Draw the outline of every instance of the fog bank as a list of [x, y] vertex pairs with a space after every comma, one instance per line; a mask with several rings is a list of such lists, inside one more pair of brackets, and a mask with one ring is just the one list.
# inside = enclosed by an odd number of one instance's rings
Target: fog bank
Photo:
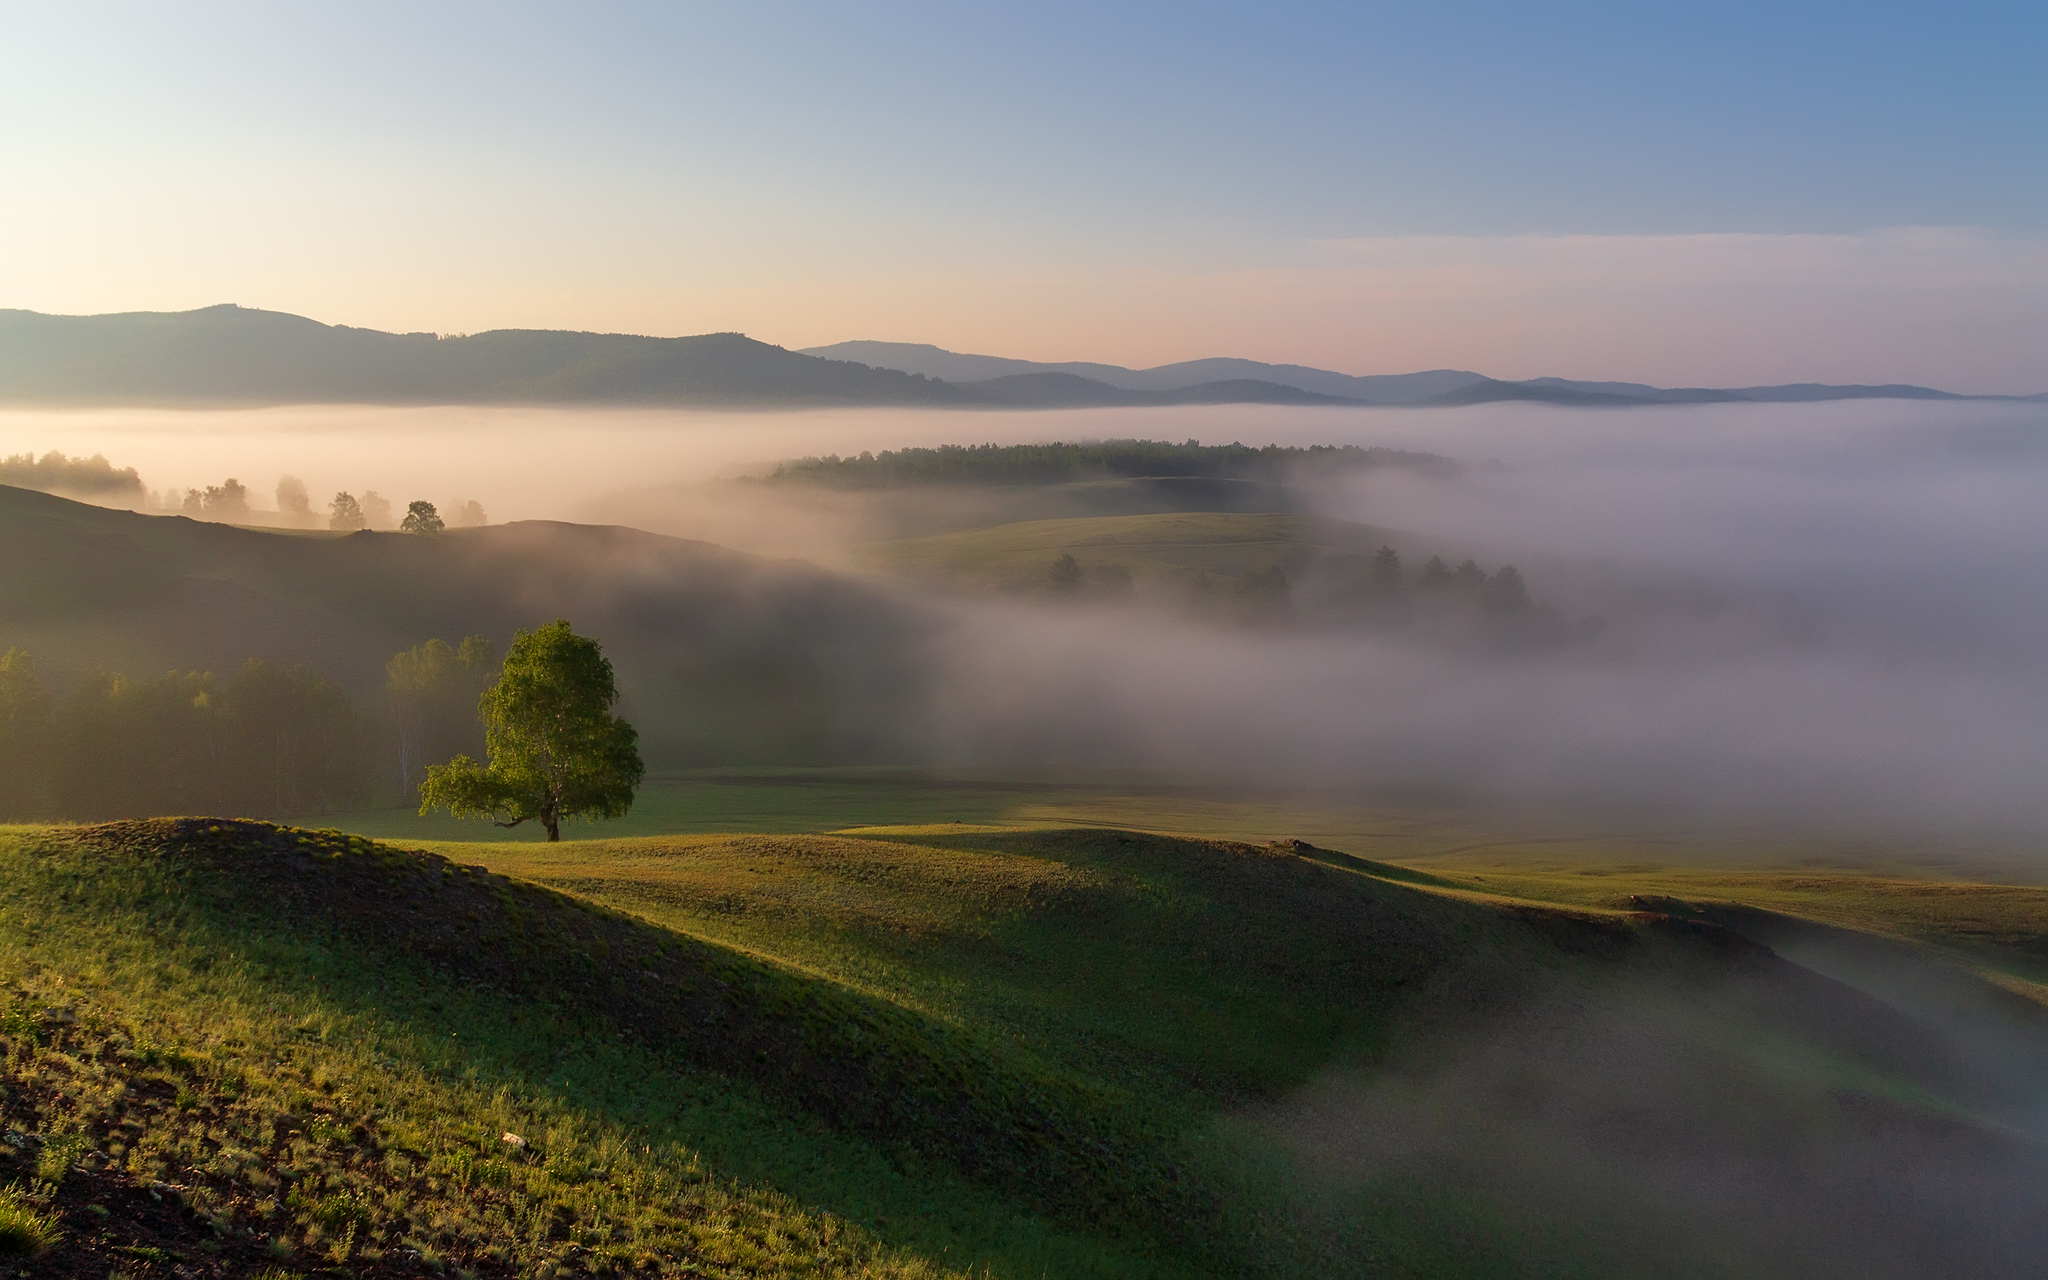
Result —
[[613, 521], [842, 566], [859, 528], [828, 502], [709, 482], [786, 457], [936, 444], [1131, 437], [1212, 442], [1379, 445], [1439, 453], [1470, 465], [1454, 479], [1378, 471], [1308, 496], [1321, 512], [1483, 550], [1489, 562], [1519, 565], [1537, 598], [1575, 622], [1598, 615], [1597, 638], [1520, 652], [1450, 651], [1379, 632], [1203, 626], [1155, 609], [1052, 609], [1032, 600], [928, 595], [890, 586], [945, 627], [915, 661], [928, 683], [889, 734], [934, 762], [1183, 768], [1345, 787], [1429, 786], [1472, 795], [1690, 805], [1721, 814], [1795, 812], [1822, 818], [2048, 828], [2048, 406], [1873, 401], [1591, 411], [1514, 404], [1424, 411], [1224, 407], [1009, 413], [879, 410], [779, 414], [348, 408], [0, 415], [0, 452], [100, 453], [159, 489], [216, 483], [229, 474], [265, 495], [281, 473], [304, 478], [317, 509], [334, 490], [375, 488], [392, 499], [478, 497], [495, 521], [537, 516]]

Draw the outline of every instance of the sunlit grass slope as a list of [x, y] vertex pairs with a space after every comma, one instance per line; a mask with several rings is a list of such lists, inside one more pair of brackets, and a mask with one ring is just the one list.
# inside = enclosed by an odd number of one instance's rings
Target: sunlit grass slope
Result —
[[[1550, 953], [1543, 936], [1515, 919], [1434, 903], [1279, 852], [1105, 835], [1055, 858], [1017, 847], [816, 839], [704, 854], [701, 881], [731, 914], [784, 912], [781, 936], [667, 928], [655, 901], [643, 919], [438, 858], [264, 824], [166, 820], [77, 829], [10, 829], [0, 850], [0, 964], [10, 981], [8, 1122], [33, 1139], [18, 1163], [69, 1150], [44, 1198], [71, 1238], [53, 1257], [86, 1257], [99, 1276], [135, 1248], [232, 1273], [261, 1261], [409, 1272], [449, 1265], [486, 1273], [692, 1265], [709, 1274], [909, 1274], [957, 1263], [1008, 1275], [1203, 1275], [1283, 1270], [1318, 1253], [1268, 1184], [1214, 1138], [1215, 1108], [1303, 1080], [1321, 1057], [1382, 1027], [1402, 992], [1449, 965]], [[744, 868], [747, 858], [803, 881], [777, 890]], [[1275, 931], [1284, 914], [1301, 914], [1299, 946]]]

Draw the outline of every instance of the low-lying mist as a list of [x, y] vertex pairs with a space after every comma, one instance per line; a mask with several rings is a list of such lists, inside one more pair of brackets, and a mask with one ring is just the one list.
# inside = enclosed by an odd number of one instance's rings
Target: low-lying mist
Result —
[[[873, 410], [769, 414], [449, 409], [288, 409], [232, 413], [107, 412], [0, 416], [0, 453], [56, 449], [136, 467], [152, 490], [216, 484], [227, 474], [265, 495], [283, 473], [304, 478], [318, 509], [331, 491], [373, 488], [395, 499], [477, 497], [495, 520], [541, 517], [615, 522], [843, 568], [864, 566], [857, 542], [904, 533], [843, 496], [716, 482], [780, 458], [933, 444], [1115, 438], [1377, 445], [1437, 453], [1470, 465], [1451, 478], [1382, 471], [1304, 492], [1312, 510], [1470, 548], [1520, 568], [1537, 598], [1571, 620], [1601, 619], [1573, 642], [1529, 650], [1450, 649], [1369, 629], [1210, 626], [1148, 606], [1058, 607], [1031, 595], [935, 593], [903, 582], [884, 586], [947, 620], [923, 662], [930, 695], [902, 708], [927, 759], [957, 763], [1154, 767], [1362, 788], [1398, 785], [1561, 801], [1673, 803], [1723, 815], [1800, 813], [1821, 819], [2039, 828], [2048, 822], [2048, 502], [2048, 409], [2038, 405], [1872, 402], [1583, 411], [1517, 404], [1425, 411], [1235, 407], [1008, 413]], [[894, 504], [944, 526], [974, 522], [984, 496], [940, 491]]]

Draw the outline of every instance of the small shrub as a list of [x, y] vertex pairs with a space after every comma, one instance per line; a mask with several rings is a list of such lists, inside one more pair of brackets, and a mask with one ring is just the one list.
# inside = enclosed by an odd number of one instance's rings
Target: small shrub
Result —
[[292, 1189], [286, 1203], [295, 1211], [302, 1222], [319, 1228], [327, 1236], [352, 1238], [356, 1232], [369, 1228], [371, 1221], [371, 1208], [363, 1198], [353, 1193], [319, 1196], [303, 1181]]
[[63, 1181], [88, 1145], [84, 1134], [70, 1134], [59, 1137], [45, 1138], [38, 1157], [37, 1179], [54, 1184]]
[[26, 1257], [37, 1254], [55, 1244], [63, 1235], [55, 1215], [38, 1211], [26, 1202], [19, 1187], [10, 1187], [0, 1193], [0, 1256]]
[[26, 1009], [19, 1006], [11, 1006], [0, 1013], [0, 1034], [34, 1047], [40, 1043], [41, 1029], [39, 1020]]

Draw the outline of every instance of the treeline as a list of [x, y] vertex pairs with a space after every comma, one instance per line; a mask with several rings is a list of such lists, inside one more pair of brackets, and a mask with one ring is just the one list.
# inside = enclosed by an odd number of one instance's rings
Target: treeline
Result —
[[1179, 444], [1141, 439], [1093, 442], [1016, 445], [942, 446], [840, 456], [809, 457], [780, 463], [764, 482], [794, 482], [848, 489], [865, 489], [938, 484], [1028, 485], [1062, 483], [1102, 477], [1160, 477], [1282, 480], [1295, 477], [1384, 468], [1402, 468], [1433, 474], [1454, 474], [1458, 465], [1441, 455], [1375, 447], [1352, 446], [1252, 447], [1236, 443], [1207, 447], [1192, 440]]
[[0, 458], [0, 484], [46, 492], [116, 501], [124, 504], [139, 505], [145, 497], [145, 489], [137, 471], [132, 467], [117, 470], [103, 455], [96, 454], [89, 458], [72, 458], [52, 449], [39, 459], [31, 452]]
[[476, 699], [497, 673], [493, 646], [480, 636], [454, 647], [435, 639], [391, 659], [382, 707], [367, 710], [309, 666], [277, 667], [252, 660], [224, 681], [211, 673], [173, 671], [149, 680], [96, 671], [62, 698], [54, 698], [36, 674], [31, 655], [13, 648], [0, 657], [0, 819], [97, 819], [175, 814], [215, 814], [258, 817], [309, 816], [414, 802], [427, 765], [461, 754], [483, 754]]
[[1409, 583], [1397, 551], [1384, 545], [1375, 552], [1361, 589], [1366, 595], [1386, 600], [1397, 600], [1408, 596], [1411, 589], [1423, 598], [1466, 599], [1492, 615], [1511, 617], [1528, 614], [1538, 608], [1521, 573], [1512, 565], [1502, 565], [1490, 576], [1471, 558], [1452, 568], [1440, 556], [1432, 556]]
[[[1154, 604], [1182, 610], [1194, 616], [1249, 625], [1296, 624], [1391, 627], [1420, 626], [1447, 640], [1462, 635], [1526, 641], [1562, 638], [1562, 624], [1555, 610], [1536, 601], [1522, 572], [1505, 564], [1490, 573], [1469, 558], [1454, 567], [1433, 555], [1412, 575], [1395, 549], [1384, 545], [1371, 555], [1306, 555], [1232, 576], [1201, 571], [1189, 576], [1173, 572], [1151, 579], [1142, 596]], [[1128, 567], [1108, 561], [1085, 564], [1070, 552], [1053, 559], [1042, 582], [1052, 598], [1104, 602], [1140, 600], [1139, 585]]]
[[[249, 487], [231, 475], [218, 485], [158, 492], [146, 488], [135, 467], [117, 469], [102, 455], [75, 459], [53, 449], [39, 458], [31, 452], [0, 458], [0, 483], [155, 514], [176, 514], [211, 522], [309, 528], [321, 523], [305, 481], [289, 475], [280, 478], [274, 490], [275, 510], [254, 506]], [[372, 489], [358, 495], [339, 491], [330, 504], [325, 527], [339, 531], [393, 528], [393, 502]], [[445, 519], [434, 502], [413, 500], [395, 527], [405, 532], [438, 532], [447, 527], [481, 527], [490, 521], [477, 499], [453, 502]]]
[[[1382, 545], [1359, 571], [1331, 573], [1328, 566], [1313, 566], [1321, 596], [1336, 594], [1371, 603], [1414, 600], [1468, 601], [1490, 614], [1515, 617], [1538, 609], [1522, 574], [1513, 565], [1503, 565], [1490, 575], [1470, 558], [1453, 568], [1438, 556], [1431, 556], [1411, 582], [1394, 547]], [[1105, 597], [1128, 596], [1134, 591], [1135, 581], [1128, 567], [1106, 561], [1085, 567], [1072, 553], [1064, 553], [1050, 563], [1045, 582], [1057, 594], [1088, 592]], [[1268, 601], [1287, 601], [1295, 588], [1282, 564], [1276, 563], [1235, 578], [1216, 579], [1206, 572], [1197, 573], [1187, 587], [1198, 600], [1222, 595]]]

